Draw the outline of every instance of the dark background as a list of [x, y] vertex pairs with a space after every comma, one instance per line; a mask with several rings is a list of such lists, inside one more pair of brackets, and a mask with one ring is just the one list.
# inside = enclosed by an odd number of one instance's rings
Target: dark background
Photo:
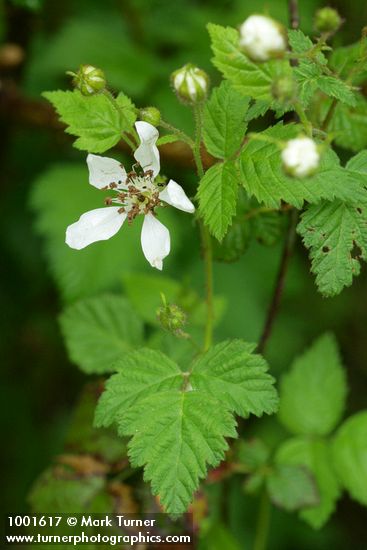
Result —
[[[84, 162], [85, 154], [72, 148], [72, 141], [64, 135], [40, 95], [42, 91], [70, 87], [65, 71], [76, 69], [81, 62], [96, 64], [104, 69], [113, 90], [123, 90], [140, 106], [153, 104], [162, 110], [166, 119], [191, 131], [187, 109], [178, 103], [169, 86], [168, 74], [186, 62], [193, 62], [209, 72], [214, 85], [220, 77], [210, 64], [209, 38], [205, 26], [208, 21], [236, 26], [253, 12], [266, 12], [285, 23], [288, 19], [287, 1], [221, 0], [196, 1], [130, 0], [65, 0], [61, 1], [19, 0], [12, 2], [0, 2], [0, 118], [1, 122], [0, 173], [1, 185], [0, 250], [2, 283], [0, 292], [2, 379], [0, 400], [2, 428], [3, 488], [1, 501], [5, 511], [22, 513], [27, 509], [26, 496], [33, 481], [61, 449], [73, 406], [86, 379], [68, 360], [58, 327], [57, 317], [64, 304], [78, 297], [78, 291], [66, 297], [59, 279], [53, 270], [42, 239], [35, 230], [35, 214], [29, 203], [33, 183], [54, 163]], [[275, 377], [288, 368], [292, 358], [322, 332], [330, 329], [336, 333], [348, 371], [349, 393], [347, 415], [366, 407], [367, 379], [365, 328], [367, 324], [367, 282], [365, 270], [352, 286], [336, 298], [324, 299], [316, 291], [305, 250], [298, 244], [288, 277], [281, 311], [266, 354]], [[269, 300], [281, 249], [280, 243], [268, 248], [254, 243], [237, 265], [215, 264], [216, 291], [227, 298], [227, 305], [217, 332], [218, 338], [239, 336], [251, 341], [258, 340]], [[300, 523], [296, 516], [276, 512], [273, 516], [274, 548], [298, 550], [311, 548], [360, 549], [367, 547], [365, 527], [367, 515], [363, 508], [344, 497], [330, 523], [319, 533]], [[177, 243], [166, 273], [183, 280], [187, 277], [201, 293], [203, 288], [200, 260], [195, 237], [189, 222], [180, 219], [185, 226], [177, 229]], [[367, 25], [367, 5], [364, 0], [342, 1], [332, 3], [345, 19], [345, 24], [335, 40], [335, 44], [347, 44], [358, 40], [362, 26]], [[252, 501], [244, 501], [235, 484], [230, 488], [228, 507], [233, 533], [240, 533], [242, 523], [251, 517]], [[166, 157], [167, 173], [176, 174], [177, 181], [192, 181], [190, 162], [175, 161], [173, 155]], [[316, 8], [325, 4], [316, 0], [300, 0], [301, 29], [312, 33], [312, 17]], [[149, 270], [140, 260], [121, 267], [121, 274], [127, 269]], [[63, 197], [55, 185], [54, 201], [64, 201]], [[260, 421], [264, 432], [268, 431], [267, 421]], [[347, 151], [338, 151], [343, 159], [349, 158]], [[102, 286], [120, 289], [120, 285], [115, 283]], [[87, 287], [83, 295], [97, 292]]]

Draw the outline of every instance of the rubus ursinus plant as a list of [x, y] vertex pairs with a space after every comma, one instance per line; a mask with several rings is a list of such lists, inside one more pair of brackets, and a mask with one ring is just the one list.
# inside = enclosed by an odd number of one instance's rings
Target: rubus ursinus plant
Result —
[[[144, 477], [163, 510], [172, 515], [187, 511], [212, 467], [209, 478], [219, 483], [236, 474], [247, 492], [261, 495], [261, 514], [271, 503], [288, 511], [298, 511], [303, 520], [318, 529], [328, 520], [343, 489], [359, 502], [367, 506], [367, 409], [342, 422], [346, 395], [346, 377], [335, 338], [329, 333], [320, 336], [305, 353], [296, 359], [277, 390], [263, 355], [278, 307], [287, 266], [297, 234], [308, 251], [316, 286], [324, 297], [334, 296], [351, 284], [367, 257], [367, 144], [358, 123], [358, 113], [367, 111], [367, 103], [360, 86], [367, 75], [367, 38], [364, 30], [358, 43], [333, 49], [332, 43], [343, 21], [335, 10], [326, 7], [315, 14], [315, 37], [306, 36], [293, 20], [292, 31], [264, 15], [254, 14], [236, 28], [208, 24], [214, 65], [223, 79], [213, 86], [205, 72], [189, 63], [171, 75], [172, 90], [195, 119], [195, 135], [189, 135], [164, 119], [164, 106], [137, 107], [122, 91], [112, 94], [102, 68], [84, 65], [71, 74], [74, 90], [45, 92], [43, 96], [53, 104], [68, 133], [76, 137], [74, 147], [87, 153], [84, 177], [97, 199], [93, 207], [66, 226], [66, 246], [79, 250], [128, 231], [142, 218], [141, 243], [143, 253], [155, 273], [154, 284], [133, 274], [129, 281], [131, 303], [117, 295], [96, 295], [71, 305], [61, 314], [61, 327], [71, 359], [86, 373], [105, 377], [95, 414], [95, 428], [114, 428], [127, 444], [131, 468], [144, 468]], [[245, 252], [248, 239], [261, 233], [264, 241], [275, 228], [285, 237], [281, 268], [263, 335], [258, 344], [238, 339], [215, 341], [215, 324], [221, 308], [214, 297], [213, 260], [235, 261]], [[160, 221], [161, 214], [174, 207], [180, 210], [177, 216], [190, 217], [198, 238], [186, 246], [200, 247], [206, 283], [205, 304], [195, 292], [164, 278], [163, 260], [169, 261], [171, 229]], [[191, 152], [195, 191], [183, 189], [178, 166], [169, 180], [158, 147], [171, 142], [183, 142]], [[275, 414], [290, 436], [285, 435], [271, 455], [265, 441], [246, 439], [246, 419]], [[130, 161], [122, 164], [110, 150], [121, 141]], [[349, 160], [342, 164], [332, 145], [351, 151]], [[267, 129], [255, 131], [265, 113], [272, 122]], [[171, 346], [156, 345], [158, 334], [170, 338]], [[183, 348], [184, 361], [177, 360], [177, 350]], [[261, 548], [261, 533], [255, 537], [256, 548]], [[141, 255], [138, 243], [131, 254]], [[118, 468], [109, 472], [119, 478]], [[31, 499], [40, 490], [36, 484]], [[99, 189], [99, 200], [92, 187]]]

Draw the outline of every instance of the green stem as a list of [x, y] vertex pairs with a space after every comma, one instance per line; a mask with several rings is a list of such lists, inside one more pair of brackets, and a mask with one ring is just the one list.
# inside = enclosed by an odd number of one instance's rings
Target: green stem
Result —
[[[213, 259], [212, 242], [210, 234], [207, 227], [206, 227], [201, 219], [199, 222], [204, 260], [205, 268], [206, 300], [207, 311], [204, 338], [204, 351], [208, 350], [212, 343], [213, 335], [213, 320], [214, 316], [213, 299], [214, 290], [213, 275]], [[195, 142], [193, 142], [192, 149], [197, 170], [200, 180], [204, 175], [204, 169], [201, 156], [202, 126], [202, 105], [194, 105], [194, 112], [196, 127]]]
[[206, 294], [206, 300], [207, 312], [204, 337], [204, 343], [203, 350], [207, 351], [212, 344], [213, 334], [213, 320], [214, 316], [213, 297], [214, 284], [213, 283], [213, 258], [211, 237], [207, 228], [200, 219], [200, 226], [204, 260], [205, 268]]
[[256, 528], [255, 539], [254, 543], [253, 550], [266, 550], [270, 524], [271, 504], [266, 490], [264, 490], [260, 498], [260, 502], [259, 506], [257, 523]]
[[[112, 94], [109, 90], [105, 89], [103, 93], [108, 100], [109, 100], [111, 104], [118, 113], [120, 117], [121, 118], [122, 118], [127, 122], [124, 114], [123, 111]], [[126, 132], [123, 132], [122, 135], [123, 138], [133, 151], [134, 149], [135, 151], [136, 145], [137, 144], [132, 141]]]
[[312, 125], [310, 121], [309, 121], [303, 108], [299, 102], [295, 103], [295, 110], [303, 126], [306, 133], [309, 137], [312, 137]]
[[190, 145], [191, 148], [193, 148], [195, 144], [194, 143], [193, 139], [184, 132], [175, 127], [162, 119], [161, 120], [159, 125], [163, 128], [176, 135], [184, 142]]

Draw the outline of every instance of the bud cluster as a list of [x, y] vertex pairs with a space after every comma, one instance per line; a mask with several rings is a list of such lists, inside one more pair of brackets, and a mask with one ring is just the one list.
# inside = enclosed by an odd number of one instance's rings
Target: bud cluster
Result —
[[103, 71], [102, 70], [91, 65], [81, 65], [77, 73], [72, 72], [68, 70], [67, 74], [73, 77], [73, 83], [74, 87], [78, 89], [83, 95], [93, 95], [102, 92], [106, 87], [106, 79]]
[[188, 336], [182, 329], [187, 323], [187, 316], [185, 312], [178, 306], [174, 304], [167, 304], [165, 296], [163, 294], [161, 295], [163, 304], [157, 311], [157, 317], [163, 329], [171, 333], [180, 338], [187, 338]]
[[200, 103], [206, 99], [208, 93], [209, 83], [209, 78], [206, 72], [197, 67], [192, 64], [186, 64], [186, 65], [172, 73], [171, 80], [174, 90], [180, 100], [185, 103], [192, 104]]

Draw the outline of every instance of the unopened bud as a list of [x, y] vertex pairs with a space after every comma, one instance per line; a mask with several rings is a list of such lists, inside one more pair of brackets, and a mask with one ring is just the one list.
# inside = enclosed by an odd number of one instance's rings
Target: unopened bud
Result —
[[191, 64], [187, 64], [180, 69], [175, 71], [171, 76], [172, 85], [179, 99], [186, 103], [194, 104], [204, 101], [207, 96], [209, 84], [209, 78], [206, 72]]
[[77, 73], [74, 73], [69, 71], [66, 73], [73, 77], [73, 85], [84, 95], [92, 95], [98, 93], [102, 91], [106, 88], [106, 79], [103, 71], [102, 70], [91, 65], [81, 65]]
[[281, 56], [285, 51], [287, 46], [285, 29], [280, 23], [268, 17], [260, 15], [252, 15], [246, 19], [240, 28], [240, 46], [249, 57], [256, 61], [266, 61], [272, 58]]
[[342, 23], [342, 19], [339, 14], [336, 10], [330, 7], [325, 7], [318, 10], [315, 15], [314, 25], [316, 30], [322, 33], [325, 32], [334, 32], [338, 30]]
[[273, 98], [278, 101], [284, 104], [287, 104], [292, 102], [296, 95], [297, 87], [295, 82], [293, 78], [289, 77], [281, 77], [273, 82], [271, 90]]
[[163, 304], [157, 311], [157, 317], [162, 327], [167, 331], [172, 333], [178, 337], [185, 338], [188, 336], [182, 329], [186, 325], [187, 321], [187, 317], [184, 311], [178, 306], [174, 304], [167, 304], [164, 295], [162, 295], [162, 300]]
[[318, 168], [320, 160], [320, 154], [316, 144], [313, 139], [302, 136], [288, 141], [281, 154], [284, 169], [291, 176], [302, 178], [312, 175]]
[[142, 120], [149, 123], [154, 126], [159, 126], [161, 119], [161, 115], [160, 111], [156, 108], [151, 106], [147, 107], [145, 107], [140, 110], [139, 116], [139, 120]]

